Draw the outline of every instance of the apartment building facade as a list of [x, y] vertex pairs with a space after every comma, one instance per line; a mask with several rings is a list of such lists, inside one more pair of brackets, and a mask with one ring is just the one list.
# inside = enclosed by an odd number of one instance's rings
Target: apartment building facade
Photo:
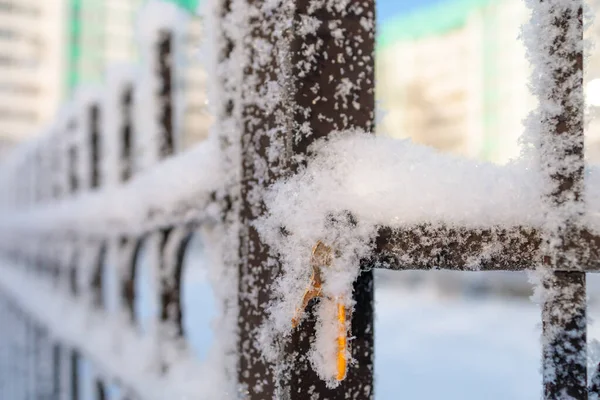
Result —
[[[139, 12], [149, 0], [68, 0], [69, 27], [68, 66], [66, 81], [68, 93], [81, 85], [102, 83], [107, 69], [116, 64], [140, 62], [140, 51], [136, 33]], [[175, 82], [174, 86], [177, 92], [176, 111], [176, 125], [180, 134], [178, 143], [181, 148], [186, 148], [206, 137], [210, 119], [206, 108], [205, 74], [198, 52], [202, 31], [200, 18], [196, 13], [200, 0], [169, 0], [182, 8], [182, 19], [174, 38]]]
[[537, 104], [528, 87], [530, 68], [520, 36], [521, 25], [527, 22], [529, 13], [522, 0], [452, 0], [430, 7], [392, 21], [382, 29], [378, 51], [378, 96], [383, 112], [380, 134], [402, 137], [409, 137], [418, 142], [460, 155], [500, 163], [504, 163], [519, 155], [519, 137], [524, 130], [522, 121]]
[[[0, 0], [0, 148], [3, 152], [17, 142], [37, 134], [54, 118], [61, 105], [69, 99], [78, 87], [88, 85], [100, 85], [104, 82], [106, 71], [112, 64], [135, 63], [140, 62], [140, 51], [136, 35], [138, 14], [148, 0]], [[195, 12], [200, 0], [172, 0], [188, 12], [182, 12], [182, 22], [175, 36], [175, 78], [177, 116], [176, 120], [180, 135], [180, 147], [188, 147], [205, 137], [208, 131], [209, 117], [206, 109], [205, 76], [198, 53], [201, 37], [201, 19]]]
[[65, 16], [61, 5], [63, 0], [0, 0], [0, 148], [5, 149], [10, 147], [13, 143], [33, 135], [52, 117], [61, 98], [61, 89], [62, 73], [64, 69], [63, 38], [62, 32]]

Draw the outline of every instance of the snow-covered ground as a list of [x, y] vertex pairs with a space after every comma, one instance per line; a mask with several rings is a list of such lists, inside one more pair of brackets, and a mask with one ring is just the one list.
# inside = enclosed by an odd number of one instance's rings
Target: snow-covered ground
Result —
[[443, 298], [432, 292], [399, 293], [389, 288], [382, 288], [376, 292], [376, 400], [410, 399], [513, 400], [540, 398], [541, 378], [538, 366], [540, 358], [539, 331], [540, 316], [538, 307], [529, 301], [492, 298]]

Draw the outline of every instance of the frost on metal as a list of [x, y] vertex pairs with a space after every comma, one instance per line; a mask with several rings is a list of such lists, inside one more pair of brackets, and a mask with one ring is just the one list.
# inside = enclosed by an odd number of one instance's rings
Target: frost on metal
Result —
[[[362, 358], [360, 369], [348, 367], [349, 396], [371, 397], [369, 368], [372, 362], [369, 338], [364, 340], [364, 346], [356, 340], [350, 353], [340, 354], [338, 346], [340, 333], [336, 326], [336, 313], [327, 308], [328, 301], [320, 301], [315, 307], [316, 323], [305, 319], [294, 333], [291, 321], [310, 281], [310, 254], [319, 239], [328, 246], [334, 246], [337, 258], [325, 272], [324, 297], [343, 295], [342, 305], [350, 311], [354, 307], [353, 286], [360, 269], [357, 256], [366, 245], [356, 238], [362, 234], [360, 227], [354, 228], [353, 217], [343, 210], [332, 210], [327, 227], [312, 226], [318, 232], [327, 231], [330, 235], [293, 243], [296, 232], [277, 226], [268, 227], [257, 221], [269, 213], [273, 204], [265, 193], [267, 187], [301, 169], [307, 159], [310, 144], [337, 131], [346, 133], [357, 129], [372, 132], [374, 115], [373, 72], [374, 11], [372, 2], [353, 2], [332, 0], [307, 2], [258, 1], [239, 7], [248, 17], [244, 85], [241, 101], [244, 108], [242, 200], [242, 255], [247, 261], [242, 267], [240, 302], [248, 325], [242, 325], [240, 378], [249, 393], [273, 390], [271, 382], [259, 388], [261, 381], [270, 382], [277, 380], [279, 395], [284, 397], [292, 393], [321, 398], [334, 396], [332, 389], [340, 384], [337, 356], [350, 360], [357, 354]], [[275, 365], [274, 378], [259, 357], [262, 353]], [[268, 320], [260, 302], [274, 296]], [[305, 214], [307, 220], [317, 219], [326, 211], [318, 210], [318, 215]], [[294, 342], [294, 348], [282, 349], [287, 339]], [[286, 215], [294, 219], [299, 217], [291, 207]], [[359, 335], [372, 333], [371, 322]], [[259, 331], [262, 337], [259, 344], [254, 338]], [[370, 321], [372, 315], [364, 314], [364, 319]]]
[[584, 188], [584, 157], [583, 36], [583, 1], [540, 1], [528, 0], [528, 4], [532, 12], [531, 20], [523, 31], [529, 57], [534, 67], [531, 86], [539, 101], [538, 109], [532, 113], [527, 122], [529, 137], [538, 151], [537, 158], [540, 166], [543, 183], [542, 207], [544, 214], [541, 268], [531, 279], [536, 282], [536, 296], [543, 306], [543, 371], [546, 397], [575, 398], [587, 397], [587, 379], [585, 277], [579, 256], [583, 238], [579, 234], [587, 209]]
[[[206, 207], [210, 203], [212, 191], [220, 185], [219, 156], [212, 141], [208, 141], [176, 159], [167, 160], [134, 178], [126, 185], [111, 187], [88, 193], [84, 193], [23, 212], [6, 211], [0, 223], [3, 229], [13, 229], [14, 233], [31, 231], [48, 232], [55, 230], [72, 230], [93, 235], [139, 234], [157, 227], [175, 224], [179, 221], [218, 218], [218, 213], [215, 208]], [[190, 171], [203, 171], [203, 173], [190, 174]]]
[[214, 323], [216, 341], [212, 349], [212, 357], [215, 367], [220, 367], [222, 388], [233, 398], [236, 391], [237, 379], [236, 372], [237, 362], [238, 282], [239, 250], [239, 226], [241, 157], [241, 104], [239, 100], [243, 76], [242, 45], [244, 36], [243, 23], [245, 17], [233, 12], [233, 4], [227, 1], [209, 0], [203, 6], [202, 13], [205, 23], [204, 40], [201, 54], [208, 76], [212, 77], [207, 83], [207, 95], [209, 112], [215, 117], [209, 133], [209, 138], [215, 142], [220, 156], [220, 185], [215, 188], [214, 197], [219, 207], [221, 224], [202, 226], [202, 236], [206, 241], [207, 255], [210, 261], [209, 277], [216, 297], [219, 318]]
[[177, 23], [186, 16], [172, 3], [155, 0], [147, 3], [139, 14], [136, 31], [141, 52], [141, 67], [138, 72], [134, 95], [136, 127], [138, 133], [135, 137], [135, 147], [139, 153], [136, 161], [135, 170], [142, 170], [154, 164], [163, 157], [172, 153], [174, 146], [174, 93], [172, 85], [174, 70], [174, 57], [171, 51], [174, 45], [174, 33]]
[[105, 115], [102, 119], [102, 132], [103, 142], [101, 146], [103, 155], [101, 159], [101, 170], [104, 177], [103, 187], [116, 186], [131, 176], [132, 145], [133, 131], [133, 85], [137, 70], [127, 65], [114, 65], [107, 71], [105, 89], [103, 93], [102, 104]]
[[[323, 296], [346, 299], [348, 308], [352, 309], [352, 284], [360, 271], [360, 260], [371, 255], [380, 227], [414, 229], [421, 224], [428, 224], [437, 236], [441, 232], [434, 227], [481, 229], [488, 226], [516, 227], [522, 224], [539, 225], [542, 216], [538, 213], [540, 190], [535, 172], [518, 164], [503, 167], [455, 158], [409, 142], [377, 137], [358, 131], [337, 133], [312, 145], [308, 166], [289, 178], [273, 184], [266, 198], [267, 216], [257, 224], [264, 239], [279, 254], [284, 267], [284, 276], [277, 281], [275, 288], [279, 300], [271, 307], [272, 316], [271, 335], [285, 335], [291, 332], [290, 317], [294, 313], [310, 279], [310, 250], [318, 240], [335, 249], [335, 257], [331, 267], [323, 271]], [[324, 371], [322, 376], [330, 376], [335, 367], [331, 363], [335, 358], [324, 356], [332, 351], [322, 344], [335, 341], [320, 340], [321, 347], [314, 353], [314, 365]], [[478, 269], [478, 260], [472, 260], [472, 269]]]
[[543, 182], [545, 221], [546, 230], [554, 233], [548, 244], [551, 250], [561, 247], [561, 235], [566, 228], [565, 224], [578, 224], [585, 211], [583, 198], [584, 184], [583, 136], [584, 110], [583, 83], [583, 2], [543, 1], [528, 0], [527, 3], [531, 10], [531, 20], [524, 28], [523, 38], [527, 46], [527, 54], [534, 68], [531, 79], [531, 87], [539, 102], [539, 107], [526, 120], [526, 136], [540, 165]]

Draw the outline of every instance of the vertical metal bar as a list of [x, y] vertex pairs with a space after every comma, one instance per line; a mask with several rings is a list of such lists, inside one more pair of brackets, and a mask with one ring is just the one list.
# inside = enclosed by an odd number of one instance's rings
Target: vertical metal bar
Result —
[[543, 324], [544, 337], [542, 342], [543, 348], [543, 372], [545, 400], [564, 398], [565, 394], [577, 399], [587, 399], [587, 337], [586, 302], [585, 287], [586, 281], [584, 272], [573, 272], [555, 271], [544, 282], [544, 288], [552, 293], [543, 304]]
[[54, 400], [60, 400], [61, 395], [62, 391], [62, 346], [57, 342], [53, 344], [52, 351], [52, 363], [53, 367], [52, 384], [52, 393], [51, 398]]
[[59, 199], [62, 195], [64, 190], [63, 184], [64, 180], [62, 175], [64, 162], [62, 150], [64, 145], [63, 141], [65, 137], [61, 134], [56, 134], [50, 150], [52, 176], [51, 177], [51, 198], [55, 200]]
[[100, 128], [100, 107], [98, 103], [92, 103], [89, 107], [88, 113], [89, 113], [89, 139], [91, 166], [90, 187], [93, 189], [100, 187], [100, 156], [101, 158], [100, 150], [101, 146], [100, 139], [101, 141]]
[[[264, 214], [264, 206], [257, 196], [276, 180], [299, 168], [303, 162], [299, 161], [313, 142], [335, 131], [358, 129], [373, 132], [374, 123], [374, 0], [350, 3], [341, 10], [306, 0], [298, 0], [293, 8], [279, 7], [266, 17], [262, 13], [251, 14], [248, 51], [250, 55], [245, 71], [247, 83], [243, 97], [246, 101], [243, 112], [244, 134], [242, 145], [241, 221], [239, 287], [239, 346], [238, 379], [248, 399], [270, 398], [274, 395], [291, 399], [320, 399], [371, 398], [373, 394], [373, 297], [372, 272], [364, 272], [355, 285], [357, 306], [353, 319], [353, 336], [352, 355], [358, 362], [350, 367], [345, 381], [337, 389], [328, 389], [312, 369], [306, 355], [314, 334], [314, 320], [308, 318], [287, 346], [286, 373], [273, 375], [277, 367], [267, 364], [262, 357], [256, 335], [266, 318], [265, 304], [269, 302], [272, 283], [278, 273], [277, 264], [253, 226], [253, 222]], [[256, 101], [270, 82], [284, 82], [287, 96], [274, 110]], [[314, 32], [299, 34], [307, 16], [322, 21]], [[266, 41], [272, 46], [267, 63], [261, 44]], [[259, 9], [265, 5], [263, 0], [252, 0], [251, 5]], [[342, 92], [339, 87], [351, 82], [350, 93]], [[273, 160], [272, 148], [282, 149], [278, 158]], [[283, 28], [277, 25], [282, 19], [294, 23]], [[315, 46], [309, 58], [306, 48]], [[336, 32], [345, 32], [341, 38]]]
[[[138, 249], [139, 251], [139, 241], [134, 238], [129, 238], [125, 236], [121, 236], [117, 242], [118, 267], [120, 294], [120, 303], [125, 309], [130, 321], [134, 322], [134, 289], [135, 265]], [[118, 178], [120, 182], [124, 183], [131, 179], [133, 172], [133, 142], [134, 126], [133, 109], [134, 89], [132, 84], [128, 84], [124, 89], [121, 95], [120, 108], [122, 115], [121, 119], [122, 123], [119, 139], [120, 147], [119, 168], [120, 174]]]
[[552, 222], [546, 228], [544, 263], [552, 272], [548, 272], [543, 283], [545, 296], [542, 313], [543, 323], [543, 364], [544, 398], [549, 400], [566, 398], [587, 399], [587, 335], [585, 274], [576, 263], [577, 240], [580, 220], [583, 214], [584, 135], [583, 112], [583, 32], [582, 0], [572, 1], [539, 8], [549, 15], [541, 16], [546, 20], [551, 18], [555, 35], [552, 43], [541, 50], [547, 52], [544, 66], [551, 74], [551, 86], [540, 99], [541, 103], [548, 101], [561, 107], [561, 115], [554, 115], [543, 109], [541, 117], [543, 130], [540, 143], [540, 157], [542, 170], [547, 178], [546, 198], [548, 203], [547, 220]]
[[22, 310], [23, 317], [26, 328], [26, 342], [25, 347], [26, 357], [25, 361], [26, 365], [25, 384], [24, 386], [26, 399], [33, 400], [35, 399], [35, 369], [36, 355], [35, 357], [36, 348], [34, 328], [33, 324], [29, 317]]
[[5, 325], [0, 331], [0, 396], [3, 398], [8, 398], [9, 394], [9, 383], [8, 374], [9, 368], [8, 363], [10, 358], [9, 349], [9, 343], [8, 343], [10, 335], [9, 331], [12, 324], [8, 310], [7, 300], [3, 293], [0, 292], [0, 319]]
[[[183, 260], [187, 246], [192, 237], [186, 228], [180, 228], [166, 235], [163, 244], [161, 253], [163, 260], [162, 267], [173, 267], [163, 273], [164, 278], [160, 280], [161, 316], [161, 322], [169, 324], [175, 331], [175, 335], [179, 336], [183, 335], [182, 322], [181, 293], [181, 277]], [[175, 247], [170, 251], [165, 251], [167, 246]]]
[[75, 194], [79, 188], [80, 184], [79, 183], [78, 166], [79, 162], [78, 158], [79, 158], [77, 146], [73, 139], [76, 129], [76, 122], [73, 118], [69, 123], [67, 128], [69, 133], [68, 148], [68, 184], [69, 190], [68, 190], [71, 194]]
[[[240, 228], [239, 250], [240, 256], [238, 279], [238, 346], [237, 379], [244, 398], [251, 399], [276, 398], [276, 379], [274, 375], [277, 367], [262, 356], [257, 334], [268, 318], [265, 306], [271, 299], [271, 287], [278, 273], [277, 260], [271, 258], [268, 246], [262, 242], [253, 223], [265, 213], [261, 195], [269, 185], [275, 182], [285, 171], [274, 167], [286, 167], [288, 154], [281, 154], [275, 159], [268, 159], [269, 146], [279, 145], [280, 150], [290, 147], [282, 129], [278, 138], [266, 134], [279, 128], [275, 115], [285, 113], [284, 104], [278, 104], [268, 112], [258, 105], [256, 99], [260, 98], [260, 90], [270, 81], [276, 81], [277, 62], [276, 53], [281, 51], [269, 34], [269, 30], [280, 17], [291, 19], [288, 7], [282, 7], [270, 14], [268, 19], [264, 13], [250, 13], [248, 39], [244, 44], [249, 59], [245, 61], [244, 81], [240, 98], [250, 99], [243, 104], [242, 117], [241, 159]], [[267, 54], [256, 46], [261, 42], [266, 42], [273, 46]], [[250, 0], [249, 5], [259, 11], [266, 1]], [[289, 38], [279, 37], [281, 45]], [[289, 37], [290, 31], [284, 32]], [[264, 55], [265, 59], [258, 61]]]
[[168, 157], [174, 153], [174, 140], [173, 101], [173, 56], [172, 52], [173, 48], [173, 33], [167, 30], [159, 30], [158, 47], [158, 62], [159, 84], [159, 104], [160, 114], [159, 119], [162, 130], [161, 140], [159, 152], [159, 157], [162, 158]]
[[[215, 129], [221, 152], [223, 165], [230, 166], [224, 178], [222, 188], [215, 193], [215, 199], [221, 211], [221, 226], [217, 231], [223, 236], [223, 273], [233, 284], [237, 279], [237, 272], [239, 268], [238, 224], [239, 214], [239, 181], [240, 167], [238, 163], [239, 158], [238, 141], [233, 135], [237, 134], [239, 123], [235, 117], [235, 111], [242, 105], [234, 102], [239, 100], [238, 94], [241, 90], [241, 85], [234, 83], [240, 78], [231, 72], [234, 68], [232, 61], [234, 52], [241, 44], [232, 37], [233, 33], [226, 28], [230, 26], [228, 17], [232, 11], [232, 0], [224, 0], [217, 3], [218, 7], [214, 10], [216, 18], [206, 22], [213, 24], [211, 29], [217, 38], [218, 47], [214, 49], [218, 67], [225, 66], [227, 72], [223, 71], [214, 77], [219, 88], [220, 95], [218, 103], [214, 105], [215, 123]], [[235, 329], [238, 317], [236, 307], [237, 295], [232, 287], [227, 294], [220, 292], [222, 316], [222, 325], [231, 330]], [[237, 382], [236, 372], [237, 364], [236, 343], [229, 343], [223, 346], [223, 375], [229, 379], [227, 383], [233, 391]], [[233, 129], [225, 127], [237, 126]]]
[[[294, 155], [307, 154], [307, 149], [315, 140], [340, 130], [359, 129], [369, 132], [374, 132], [375, 100], [374, 96], [375, 0], [349, 3], [342, 11], [324, 4], [317, 8], [310, 0], [299, 0], [296, 6], [294, 17], [294, 32], [298, 32], [306, 16], [317, 17], [323, 22], [315, 32], [302, 35], [296, 34], [292, 43], [292, 76], [297, 77], [294, 89], [295, 109], [293, 127], [308, 126], [311, 134], [295, 135], [292, 145]], [[355, 398], [368, 399], [373, 397], [373, 355], [374, 345], [373, 300], [373, 277], [371, 268], [365, 268], [353, 287], [356, 305], [351, 324], [353, 338], [351, 349], [352, 357], [356, 362], [350, 365], [346, 378], [337, 389], [328, 389], [311, 367], [307, 356], [313, 335], [315, 320], [311, 317], [294, 333], [292, 342], [294, 347], [290, 353], [296, 359], [290, 371], [291, 381], [287, 385], [291, 399], [338, 399]], [[338, 95], [344, 82], [352, 82], [351, 95]], [[306, 57], [306, 48], [314, 45], [316, 61]], [[344, 39], [338, 38], [333, 30], [344, 31]], [[301, 165], [293, 164], [292, 169], [296, 169]], [[334, 26], [328, 23], [336, 20]]]
[[[161, 133], [158, 152], [160, 160], [170, 156], [175, 152], [175, 137], [173, 115], [173, 62], [174, 36], [172, 31], [163, 29], [158, 32], [158, 40], [157, 44], [159, 95], [158, 100], [160, 113], [159, 117]], [[158, 277], [159, 287], [158, 287], [160, 303], [160, 321], [162, 325], [169, 320], [169, 310], [167, 305], [173, 302], [175, 295], [169, 282], [173, 282], [174, 277], [164, 275], [167, 267], [165, 263], [165, 247], [173, 231], [171, 227], [157, 231], [159, 247], [157, 254], [159, 258], [157, 265], [159, 270], [154, 272]], [[161, 370], [165, 371], [167, 366], [162, 359]], [[161, 330], [161, 341], [166, 330]]]
[[120, 257], [122, 257], [124, 279], [122, 285], [122, 294], [127, 314], [129, 317], [131, 322], [135, 322], [135, 279], [137, 272], [137, 261], [143, 240], [141, 239], [128, 238], [122, 237], [120, 244]]
[[76, 350], [72, 350], [70, 354], [70, 389], [71, 395], [70, 400], [79, 400], [79, 355]]
[[120, 160], [121, 166], [120, 170], [122, 175], [118, 178], [123, 182], [127, 182], [131, 177], [133, 168], [132, 159], [133, 127], [133, 87], [129, 84], [125, 89], [122, 96], [121, 103], [122, 121], [121, 154]]
[[37, 351], [36, 368], [37, 372], [35, 377], [37, 389], [36, 390], [36, 399], [43, 400], [48, 400], [52, 399], [53, 387], [53, 378], [54, 368], [52, 348], [47, 330], [41, 325], [37, 324], [36, 328], [37, 344], [38, 342]]
[[43, 392], [43, 383], [41, 378], [42, 374], [43, 363], [42, 350], [43, 345], [41, 336], [40, 327], [32, 319], [31, 324], [31, 329], [33, 345], [32, 358], [32, 381], [33, 385], [32, 396], [33, 399], [40, 399]]
[[[76, 122], [73, 118], [69, 123], [67, 128], [69, 135], [67, 142], [68, 156], [68, 163], [66, 172], [68, 176], [67, 183], [68, 189], [65, 191], [72, 195], [76, 194], [80, 188], [79, 179], [79, 172], [78, 163], [79, 165], [77, 142], [73, 140], [76, 130]], [[79, 361], [79, 356], [76, 349], [70, 348], [68, 352], [69, 378], [70, 400], [78, 400], [79, 394], [79, 372], [78, 367]], [[70, 294], [74, 297], [78, 296], [78, 287], [77, 264], [79, 256], [75, 240], [71, 237], [71, 244], [73, 247], [73, 251], [66, 267], [68, 272], [68, 285]]]
[[5, 398], [14, 398], [15, 394], [15, 382], [16, 384], [15, 374], [17, 359], [17, 355], [15, 351], [14, 338], [17, 333], [16, 326], [17, 328], [17, 322], [14, 314], [14, 310], [11, 302], [9, 298], [5, 296], [7, 319], [7, 326], [5, 327], [6, 341], [6, 358], [4, 364], [5, 371], [4, 371], [6, 386], [4, 390]]
[[101, 244], [97, 250], [96, 255], [92, 269], [93, 269], [93, 274], [91, 282], [91, 286], [93, 302], [94, 306], [98, 308], [102, 308], [106, 306], [103, 297], [103, 273], [106, 256], [107, 249], [105, 245]]
[[95, 383], [95, 394], [96, 400], [106, 400], [106, 393], [104, 385], [98, 378]]
[[12, 319], [14, 323], [14, 332], [12, 338], [12, 356], [13, 361], [11, 367], [12, 395], [16, 398], [24, 398], [23, 385], [23, 381], [25, 373], [24, 362], [25, 357], [24, 352], [23, 343], [25, 339], [25, 332], [22, 318], [14, 303], [11, 300]]
[[[165, 323], [167, 323], [169, 319], [169, 312], [167, 305], [171, 300], [172, 292], [167, 281], [171, 280], [173, 278], [165, 275], [166, 266], [165, 262], [166, 246], [173, 232], [173, 228], [169, 227], [170, 228], [161, 229], [154, 234], [157, 235], [158, 247], [158, 252], [152, 254], [156, 254], [159, 258], [158, 263], [158, 271], [154, 271], [157, 275], [158, 287], [155, 289], [158, 291], [159, 303], [159, 317], [161, 326], [159, 336], [159, 341], [158, 345], [160, 350], [161, 343], [164, 338], [165, 329], [163, 329]], [[160, 359], [160, 367], [162, 372], [166, 372], [168, 367], [164, 359]]]
[[33, 167], [34, 197], [34, 202], [38, 204], [43, 200], [43, 187], [44, 183], [42, 174], [44, 170], [43, 161], [43, 157], [42, 148], [39, 147], [34, 150], [33, 162], [32, 167]]

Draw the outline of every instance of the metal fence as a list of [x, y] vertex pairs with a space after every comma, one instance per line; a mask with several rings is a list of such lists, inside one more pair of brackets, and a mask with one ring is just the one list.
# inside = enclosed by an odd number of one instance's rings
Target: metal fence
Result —
[[[543, 308], [543, 355], [544, 399], [585, 399], [599, 393], [597, 377], [588, 390], [585, 275], [599, 268], [600, 237], [587, 227], [584, 214], [583, 106], [582, 102], [583, 38], [582, 10], [580, 0], [564, 1], [559, 14], [550, 14], [555, 40], [549, 43], [539, 40], [540, 61], [549, 73], [546, 101], [558, 104], [562, 111], [557, 117], [539, 116], [546, 129], [540, 139], [540, 161], [549, 186], [546, 195], [550, 218], [558, 222], [555, 227], [520, 226], [511, 228], [493, 226], [477, 229], [425, 225], [403, 229], [380, 226], [371, 257], [363, 260], [363, 271], [354, 285], [351, 358], [345, 379], [332, 390], [312, 370], [307, 354], [315, 331], [315, 319], [311, 316], [312, 302], [308, 304], [309, 316], [284, 344], [283, 356], [275, 364], [263, 357], [256, 333], [267, 319], [267, 305], [278, 270], [278, 261], [257, 233], [254, 223], [265, 211], [261, 196], [270, 185], [302, 168], [311, 144], [330, 133], [357, 128], [374, 132], [374, 0], [322, 3], [300, 0], [273, 7], [269, 2], [254, 0], [247, 3], [264, 13], [248, 12], [243, 23], [236, 19], [244, 10], [236, 0], [221, 0], [212, 4], [215, 66], [211, 79], [223, 92], [213, 111], [217, 120], [215, 132], [225, 159], [242, 158], [221, 189], [197, 188], [202, 195], [173, 200], [167, 208], [145, 203], [134, 221], [107, 214], [105, 208], [116, 205], [103, 192], [103, 103], [93, 101], [85, 106], [85, 141], [70, 140], [79, 120], [67, 117], [61, 129], [22, 153], [3, 187], [14, 190], [3, 195], [4, 206], [15, 215], [2, 224], [2, 257], [15, 266], [4, 270], [15, 284], [0, 291], [0, 313], [3, 323], [0, 330], [1, 398], [6, 399], [78, 399], [78, 366], [83, 359], [101, 366], [95, 385], [96, 399], [107, 398], [107, 380], [121, 388], [121, 398], [144, 399], [149, 393], [133, 374], [127, 374], [89, 348], [84, 339], [67, 341], [58, 321], [51, 325], [16, 284], [34, 282], [30, 287], [51, 290], [86, 306], [73, 312], [104, 312], [107, 308], [105, 273], [107, 252], [117, 252], [118, 307], [132, 326], [139, 324], [134, 315], [136, 264], [142, 242], [153, 237], [158, 278], [160, 343], [181, 343], [186, 334], [182, 326], [181, 282], [183, 258], [192, 233], [204, 223], [220, 225], [226, 239], [223, 265], [235, 278], [237, 298], [224, 307], [231, 313], [235, 342], [222, 369], [235, 388], [218, 398], [373, 399], [373, 268], [471, 270], [475, 259], [479, 270], [533, 270], [542, 265], [549, 271], [544, 286], [549, 289]], [[163, 160], [139, 178], [158, 192], [171, 190], [168, 166], [198, 155], [174, 155], [172, 33], [161, 29], [155, 41], [157, 125], [160, 136], [155, 151]], [[136, 135], [141, 134], [133, 116], [133, 79], [119, 91], [119, 126], [106, 134], [118, 138], [117, 169], [121, 200], [144, 195], [135, 184]], [[285, 93], [275, 105], [261, 103], [267, 85], [283, 75]], [[166, 375], [178, 368], [163, 345], [156, 358], [154, 376]], [[344, 79], [355, 83], [343, 101], [333, 96]], [[534, 14], [543, 17], [561, 2], [554, 0], [534, 7]], [[308, 15], [321, 21], [315, 29], [304, 29]], [[239, 143], [232, 143], [225, 131], [240, 129]], [[202, 393], [191, 393], [192, 398], [214, 398]], [[307, 125], [311, 134], [293, 134]], [[111, 327], [97, 327], [98, 331], [110, 334]], [[351, 214], [340, 217], [352, 224]], [[233, 29], [239, 22], [245, 29]]]

